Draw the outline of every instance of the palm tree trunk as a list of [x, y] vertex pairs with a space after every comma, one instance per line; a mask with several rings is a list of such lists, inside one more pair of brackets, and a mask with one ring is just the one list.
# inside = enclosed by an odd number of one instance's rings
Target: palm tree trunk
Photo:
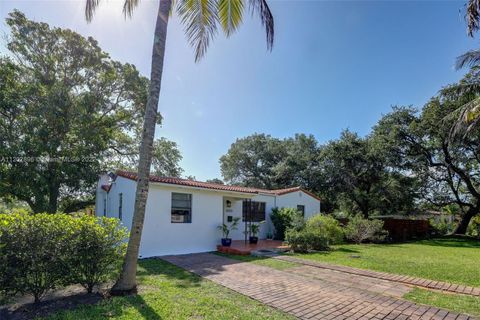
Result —
[[152, 147], [154, 138], [157, 115], [157, 110], [161, 85], [168, 21], [172, 0], [160, 0], [154, 35], [149, 93], [145, 114], [142, 138], [139, 154], [138, 176], [134, 212], [132, 220], [132, 226], [125, 259], [123, 264], [122, 271], [119, 278], [111, 290], [112, 295], [120, 295], [136, 292], [136, 280], [137, 262], [145, 214], [145, 209], [148, 195], [150, 167], [151, 167]]

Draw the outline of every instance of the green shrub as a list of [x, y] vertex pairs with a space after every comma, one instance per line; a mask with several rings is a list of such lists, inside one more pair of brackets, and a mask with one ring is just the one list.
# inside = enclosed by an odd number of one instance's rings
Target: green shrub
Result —
[[318, 214], [311, 217], [304, 222], [303, 227], [299, 224], [295, 227], [289, 228], [286, 232], [286, 240], [294, 252], [306, 252], [312, 250], [322, 251], [323, 250], [328, 250], [330, 245], [342, 242], [343, 238], [343, 231], [337, 220], [330, 216], [326, 216], [321, 214]]
[[65, 284], [69, 269], [68, 259], [70, 254], [66, 249], [73, 232], [74, 227], [67, 216], [63, 215], [37, 214], [36, 216], [19, 213], [0, 215], [0, 256], [2, 256], [0, 268], [0, 289], [6, 296], [18, 293], [27, 294], [32, 294], [37, 302], [49, 290]]
[[[31, 294], [37, 302], [50, 290], [63, 286], [76, 283], [89, 284], [105, 279], [104, 275], [98, 276], [102, 272], [107, 273], [111, 272], [111, 265], [105, 262], [112, 262], [114, 254], [117, 260], [125, 245], [117, 240], [125, 240], [126, 230], [119, 227], [118, 222], [113, 219], [105, 219], [99, 220], [93, 217], [75, 217], [64, 214], [39, 214], [11, 213], [9, 214], [0, 214], [0, 293], [6, 296], [17, 294]], [[85, 272], [84, 268], [90, 268], [98, 270]], [[99, 267], [105, 268], [98, 272]], [[83, 279], [79, 275], [86, 275]]]
[[441, 236], [454, 233], [455, 228], [457, 223], [451, 222], [447, 219], [443, 218], [440, 218], [437, 222], [434, 218], [429, 220], [430, 224], [434, 231], [435, 235], [439, 235]]
[[294, 221], [299, 221], [298, 217], [302, 215], [294, 208], [273, 208], [272, 213], [270, 217], [275, 229], [274, 238], [277, 240], [285, 240], [285, 233], [287, 229], [291, 228]]
[[302, 253], [307, 252], [311, 250], [316, 250], [321, 251], [326, 250], [329, 248], [327, 239], [324, 235], [317, 231], [305, 229], [299, 231], [294, 229], [289, 229], [286, 233], [286, 240], [293, 251]]
[[468, 227], [467, 231], [467, 235], [474, 237], [480, 238], [480, 216], [477, 216], [473, 217]]
[[384, 222], [380, 220], [376, 219], [369, 220], [364, 218], [360, 215], [356, 215], [350, 219], [345, 229], [345, 237], [350, 240], [358, 244], [359, 244], [367, 240], [374, 242], [383, 242], [388, 234], [388, 232], [383, 229]]
[[71, 257], [70, 263], [72, 267], [72, 282], [82, 284], [90, 294], [93, 290], [94, 286], [98, 285], [116, 276], [116, 271], [118, 271], [123, 257], [125, 253], [127, 244], [125, 241], [128, 236], [126, 229], [120, 227], [119, 220], [105, 217], [100, 218], [84, 215], [78, 218], [78, 225], [72, 239], [72, 248], [74, 252]]
[[318, 232], [323, 235], [326, 239], [328, 245], [332, 245], [341, 243], [344, 237], [344, 233], [342, 228], [337, 220], [331, 216], [321, 214], [317, 214], [307, 219], [305, 229]]

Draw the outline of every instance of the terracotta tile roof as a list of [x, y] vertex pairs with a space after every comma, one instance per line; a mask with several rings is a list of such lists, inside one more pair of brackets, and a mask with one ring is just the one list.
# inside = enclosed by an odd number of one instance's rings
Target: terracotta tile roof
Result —
[[[174, 177], [163, 177], [150, 175], [150, 181], [153, 182], [178, 185], [201, 188], [216, 190], [235, 192], [255, 194], [262, 194], [281, 195], [297, 191], [302, 191], [308, 194], [316, 199], [320, 200], [320, 198], [312, 193], [303, 189], [300, 187], [295, 187], [283, 189], [272, 190], [234, 186], [211, 183], [178, 178]], [[117, 170], [116, 175], [129, 179], [133, 180], [137, 180], [137, 173], [126, 171], [121, 170]]]

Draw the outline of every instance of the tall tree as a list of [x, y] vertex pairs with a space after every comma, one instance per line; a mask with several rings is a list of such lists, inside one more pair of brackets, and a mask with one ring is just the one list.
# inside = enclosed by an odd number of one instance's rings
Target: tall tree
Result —
[[415, 109], [409, 108], [397, 108], [392, 112], [381, 119], [375, 129], [377, 133], [388, 139], [390, 143], [385, 143], [385, 147], [398, 154], [402, 162], [402, 167], [423, 182], [421, 192], [423, 199], [438, 207], [442, 207], [454, 204], [461, 208], [462, 218], [454, 233], [464, 234], [471, 219], [480, 212], [480, 177], [479, 173], [480, 135], [479, 129], [474, 131], [460, 143], [453, 142], [449, 136], [450, 124], [444, 121], [445, 116], [457, 109], [472, 97], [464, 97], [460, 99], [453, 94], [452, 96], [444, 95], [432, 99], [423, 109], [421, 113], [417, 113]]
[[274, 169], [287, 155], [286, 149], [282, 140], [263, 134], [254, 134], [247, 137], [236, 140], [231, 146], [227, 153], [220, 158], [221, 170], [222, 175], [226, 183], [251, 187], [271, 189], [284, 187], [277, 181]]
[[456, 65], [457, 70], [467, 67], [471, 68], [469, 74], [458, 83], [450, 86], [446, 89], [449, 93], [454, 91], [458, 95], [469, 96], [471, 100], [465, 101], [464, 105], [461, 106], [448, 115], [447, 114], [447, 119], [452, 119], [454, 123], [450, 133], [452, 139], [465, 136], [478, 127], [480, 123], [480, 88], [479, 77], [475, 76], [480, 70], [480, 50], [471, 50], [457, 58]]
[[415, 197], [413, 180], [390, 168], [389, 160], [382, 147], [374, 137], [362, 138], [348, 130], [343, 132], [338, 140], [331, 141], [322, 148], [320, 158], [323, 188], [328, 190], [330, 197], [334, 197], [335, 206], [353, 213], [358, 212], [367, 217], [373, 213], [382, 214], [401, 214], [408, 213], [412, 209]]
[[252, 187], [271, 189], [295, 186], [301, 186], [317, 192], [318, 180], [318, 152], [319, 148], [318, 143], [313, 135], [297, 134], [293, 138], [280, 139], [264, 134], [254, 134], [243, 138], [238, 139], [232, 144], [227, 153], [220, 158], [221, 170], [224, 179], [229, 183]]
[[[144, 128], [139, 153], [138, 176], [134, 211], [130, 236], [125, 259], [120, 277], [111, 290], [112, 294], [122, 294], [136, 290], [136, 278], [137, 262], [143, 227], [148, 192], [153, 143], [163, 68], [168, 22], [169, 16], [172, 10], [172, 0], [160, 0], [153, 40], [153, 45], [151, 66], [150, 85], [144, 121]], [[177, 0], [176, 5], [176, 11], [182, 22], [187, 37], [195, 50], [195, 60], [199, 61], [204, 55], [217, 30], [219, 24], [227, 37], [234, 33], [241, 24], [245, 5], [245, 0]], [[249, 0], [249, 6], [252, 13], [258, 13], [266, 32], [267, 47], [271, 49], [273, 45], [274, 33], [274, 20], [266, 0]], [[85, 10], [87, 21], [91, 20], [100, 0], [86, 0], [86, 6]], [[125, 16], [131, 16], [135, 8], [139, 4], [140, 0], [125, 0], [123, 10]]]
[[[169, 177], [181, 177], [183, 170], [180, 165], [180, 162], [183, 158], [176, 142], [171, 141], [163, 137], [159, 139], [154, 140], [152, 154], [152, 163], [151, 170], [154, 175]], [[138, 160], [138, 147], [141, 143], [135, 139], [135, 143], [130, 144], [130, 147], [117, 157], [115, 159], [109, 166], [112, 170], [119, 169], [130, 171], [135, 171]]]
[[320, 148], [317, 141], [313, 135], [297, 134], [291, 138], [287, 138], [283, 140], [285, 155], [273, 169], [277, 184], [281, 187], [300, 186], [314, 192], [321, 191], [319, 152]]
[[209, 179], [205, 181], [209, 183], [222, 184], [222, 185], [224, 184], [223, 180], [222, 180], [218, 178], [212, 178], [214, 179]]
[[51, 28], [46, 24], [31, 21], [20, 11], [12, 11], [6, 21], [11, 30], [6, 46], [9, 51], [9, 58], [0, 56], [0, 160], [0, 197], [13, 197], [28, 204], [34, 212], [55, 212], [66, 207], [58, 205], [63, 202], [70, 203], [78, 197], [83, 201], [94, 189], [98, 172], [108, 168], [110, 159], [123, 153], [134, 140], [134, 133], [140, 130], [147, 96], [148, 80], [140, 75], [134, 66], [113, 61], [91, 37], [87, 39], [69, 29]]
[[[457, 85], [457, 90], [461, 91], [463, 90], [476, 91], [477, 95], [467, 102], [460, 108], [456, 110], [446, 117], [454, 120], [454, 124], [451, 131], [451, 137], [455, 138], [456, 136], [463, 135], [468, 135], [471, 130], [480, 124], [480, 100], [478, 96], [480, 93], [478, 84], [473, 84], [466, 83]], [[469, 0], [466, 6], [466, 15], [468, 35], [473, 38], [475, 33], [480, 29], [480, 0]], [[470, 50], [457, 58], [456, 65], [457, 70], [467, 67], [470, 67], [472, 71], [480, 67], [480, 50]]]

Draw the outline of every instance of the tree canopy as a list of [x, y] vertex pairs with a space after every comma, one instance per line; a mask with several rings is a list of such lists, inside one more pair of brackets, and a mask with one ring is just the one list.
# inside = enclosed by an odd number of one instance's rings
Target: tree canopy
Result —
[[415, 198], [414, 179], [404, 176], [388, 165], [388, 158], [379, 144], [379, 140], [372, 137], [361, 138], [355, 133], [344, 131], [339, 139], [320, 146], [313, 135], [298, 134], [291, 138], [279, 139], [263, 134], [256, 134], [237, 140], [220, 160], [223, 177], [228, 182], [252, 187], [273, 189], [300, 186], [321, 195], [323, 208], [328, 211], [342, 209], [353, 212], [359, 212], [366, 216], [373, 213], [403, 213], [412, 209]]
[[405, 171], [415, 175], [422, 182], [419, 187], [419, 191], [423, 200], [436, 207], [443, 207], [454, 204], [458, 206], [462, 214], [462, 220], [457, 228], [456, 233], [464, 233], [472, 217], [480, 213], [480, 157], [480, 130], [476, 129], [460, 141], [452, 141], [450, 135], [451, 125], [445, 118], [464, 104], [470, 97], [462, 95], [458, 96], [445, 91], [439, 96], [435, 97], [425, 105], [421, 112], [409, 107], [395, 108], [393, 112], [383, 117], [374, 130], [387, 139], [386, 144], [390, 152], [397, 155], [401, 161], [398, 165], [402, 167]]
[[[85, 38], [69, 29], [51, 28], [46, 24], [32, 21], [19, 11], [13, 11], [6, 20], [11, 32], [6, 44], [9, 54], [0, 58], [0, 166], [0, 197], [11, 197], [26, 202], [36, 212], [56, 212], [59, 207], [59, 201], [90, 198], [99, 173], [106, 170], [129, 165], [135, 156], [147, 97], [148, 80], [140, 75], [134, 66], [114, 61], [101, 49], [93, 38]], [[182, 170], [177, 166], [181, 156], [175, 143], [162, 139], [156, 142], [159, 157], [168, 158], [169, 162], [160, 161], [154, 167], [163, 174], [178, 175]]]
[[226, 181], [242, 185], [263, 188], [284, 188], [299, 185], [321, 195], [323, 210], [330, 212], [338, 210], [353, 214], [360, 213], [367, 217], [372, 215], [413, 214], [426, 208], [443, 209], [450, 212], [452, 208], [462, 216], [455, 232], [463, 234], [472, 218], [480, 214], [480, 127], [472, 126], [466, 136], [452, 136], [452, 116], [458, 116], [470, 103], [478, 101], [479, 68], [473, 68], [462, 80], [444, 88], [419, 110], [410, 106], [394, 107], [392, 111], [381, 118], [369, 134], [363, 137], [346, 129], [338, 139], [320, 145], [313, 136], [297, 135], [291, 138], [281, 139], [262, 134], [256, 134], [237, 140], [220, 160], [222, 173]]

